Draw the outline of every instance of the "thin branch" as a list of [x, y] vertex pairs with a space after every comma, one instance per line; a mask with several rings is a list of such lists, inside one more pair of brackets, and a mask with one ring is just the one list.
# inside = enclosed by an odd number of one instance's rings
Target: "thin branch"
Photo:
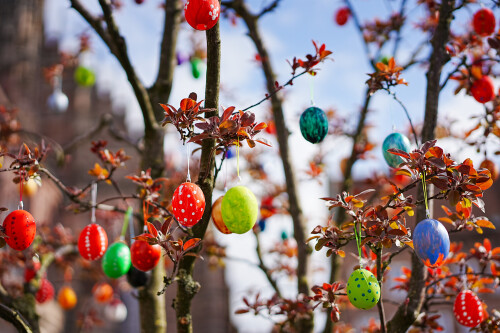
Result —
[[111, 114], [108, 113], [101, 115], [101, 116], [97, 125], [86, 132], [76, 137], [71, 141], [63, 147], [64, 153], [68, 153], [72, 151], [76, 148], [83, 142], [97, 135], [102, 129], [111, 124], [112, 118]]
[[363, 46], [365, 51], [366, 56], [369, 61], [369, 62], [374, 69], [376, 69], [376, 66], [374, 58], [371, 54], [370, 47], [369, 49], [369, 45], [367, 42], [364, 38], [363, 27], [358, 17], [350, 0], [344, 0], [344, 1], [346, 5], [349, 9], [355, 25], [357, 28], [359, 32], [363, 42]]
[[[396, 35], [394, 43], [393, 53], [392, 53], [394, 58], [396, 58], [398, 49], [400, 45], [401, 38], [401, 34], [402, 26], [396, 31]], [[399, 12], [400, 17], [403, 18], [405, 14], [406, 4], [407, 4], [407, 0], [402, 0]]]
[[465, 54], [461, 59], [461, 60], [457, 65], [454, 70], [450, 71], [447, 76], [443, 83], [441, 84], [439, 89], [440, 91], [443, 90], [446, 85], [453, 75], [459, 71], [460, 67], [466, 65], [467, 57]]
[[271, 12], [278, 7], [279, 4], [281, 0], [274, 0], [273, 2], [264, 8], [263, 8], [259, 14], [257, 14], [257, 18], [260, 18], [266, 14]]
[[31, 333], [33, 332], [31, 328], [26, 320], [21, 314], [21, 313], [5, 305], [0, 303], [0, 317], [11, 323], [18, 331], [18, 332], [25, 333]]
[[406, 107], [403, 103], [396, 95], [396, 94], [389, 89], [387, 88], [383, 89], [390, 95], [391, 95], [396, 102], [401, 106], [404, 111], [407, 118], [410, 124], [411, 128], [414, 138], [416, 145], [419, 146], [419, 144], [418, 137], [411, 118], [408, 111]]
[[382, 249], [381, 247], [377, 249], [376, 248], [376, 253], [377, 259], [376, 257], [377, 273], [377, 278], [380, 288], [381, 292], [380, 293], [380, 299], [377, 305], [378, 310], [379, 314], [381, 329], [381, 333], [386, 333], [385, 318], [385, 313], [383, 303], [383, 295], [382, 291], [383, 281], [383, 272], [382, 253]]
[[282, 296], [279, 288], [277, 284], [275, 279], [271, 276], [270, 272], [266, 265], [264, 264], [263, 259], [262, 253], [260, 245], [260, 241], [257, 233], [254, 233], [256, 240], [256, 252], [258, 257], [259, 263], [258, 267], [262, 270], [266, 277], [269, 282], [275, 291], [277, 296], [282, 299]]

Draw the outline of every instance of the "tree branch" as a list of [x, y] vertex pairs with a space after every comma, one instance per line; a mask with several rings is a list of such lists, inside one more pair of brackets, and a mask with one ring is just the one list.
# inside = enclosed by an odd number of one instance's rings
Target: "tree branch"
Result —
[[262, 270], [266, 277], [268, 281], [271, 285], [275, 291], [276, 295], [280, 298], [282, 298], [282, 296], [279, 288], [276, 282], [276, 281], [271, 275], [267, 266], [264, 264], [263, 259], [262, 253], [260, 245], [260, 241], [257, 233], [254, 233], [254, 234], [256, 238], [256, 252], [258, 257], [259, 263], [258, 267]]
[[33, 332], [27, 321], [24, 318], [18, 311], [11, 308], [5, 305], [0, 303], [0, 317], [11, 323], [20, 333], [31, 333]]

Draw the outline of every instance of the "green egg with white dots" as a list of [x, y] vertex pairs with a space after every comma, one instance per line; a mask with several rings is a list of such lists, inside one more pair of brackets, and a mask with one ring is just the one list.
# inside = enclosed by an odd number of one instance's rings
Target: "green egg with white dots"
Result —
[[380, 287], [376, 278], [371, 272], [365, 269], [356, 269], [351, 275], [348, 280], [347, 287], [347, 294], [350, 302], [357, 308], [366, 310], [370, 309], [376, 305], [380, 298]]

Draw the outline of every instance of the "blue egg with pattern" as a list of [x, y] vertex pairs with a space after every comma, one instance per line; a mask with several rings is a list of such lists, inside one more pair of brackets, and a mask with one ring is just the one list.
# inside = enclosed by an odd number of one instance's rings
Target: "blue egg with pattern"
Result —
[[324, 111], [317, 107], [310, 107], [303, 112], [300, 118], [300, 130], [304, 138], [308, 141], [314, 144], [321, 142], [326, 136], [328, 132], [328, 120], [326, 115]]
[[450, 248], [450, 242], [449, 235], [445, 227], [438, 221], [434, 219], [425, 219], [418, 223], [413, 234], [413, 244], [415, 252], [425, 265], [432, 268], [439, 267], [445, 261], [448, 256]]
[[391, 167], [396, 168], [399, 164], [403, 162], [402, 158], [387, 151], [389, 149], [393, 148], [401, 150], [409, 154], [410, 148], [410, 142], [408, 138], [404, 135], [400, 133], [393, 133], [387, 136], [382, 145], [383, 155], [386, 161]]
[[366, 310], [370, 309], [376, 305], [380, 299], [380, 287], [376, 278], [371, 272], [365, 269], [356, 269], [349, 278], [346, 289], [348, 298], [352, 305], [357, 308]]

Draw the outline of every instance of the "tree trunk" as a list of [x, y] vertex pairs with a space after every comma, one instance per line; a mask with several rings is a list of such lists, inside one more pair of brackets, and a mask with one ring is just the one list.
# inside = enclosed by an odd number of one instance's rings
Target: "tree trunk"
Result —
[[[174, 301], [174, 307], [176, 311], [178, 333], [193, 333], [193, 321], [191, 313], [191, 304], [192, 300], [201, 287], [200, 284], [193, 279], [193, 271], [196, 258], [192, 256], [184, 256], [180, 262], [177, 277], [178, 289], [176, 298]], [[199, 178], [197, 182], [204, 194], [206, 204], [204, 213], [202, 219], [193, 228], [193, 237], [202, 238], [204, 237], [211, 215], [212, 194], [214, 185], [214, 173], [215, 161], [214, 157], [215, 139], [205, 139], [202, 143]], [[213, 108], [218, 109], [219, 101], [221, 43], [219, 29], [219, 22], [214, 27], [206, 32], [207, 44], [207, 67], [205, 97], [205, 108]], [[218, 115], [218, 111], [206, 112], [206, 118]]]
[[[422, 133], [422, 143], [434, 139], [434, 132], [436, 127], [440, 89], [440, 84], [441, 72], [444, 65], [449, 59], [445, 48], [449, 39], [450, 29], [455, 0], [444, 0], [440, 6], [439, 15], [439, 22], [431, 42], [433, 50], [430, 59], [430, 65], [427, 74], [427, 83], [424, 126]], [[419, 258], [413, 252], [412, 259], [412, 271], [407, 299], [397, 310], [394, 316], [387, 324], [387, 330], [389, 333], [406, 332], [416, 319], [421, 310], [421, 307], [425, 298], [425, 283], [427, 271]], [[416, 217], [418, 222], [426, 218], [426, 210], [424, 205], [418, 207]], [[423, 192], [420, 186], [418, 190], [417, 200], [423, 200]], [[432, 200], [429, 204], [429, 208], [432, 213]], [[429, 195], [432, 196], [432, 188], [431, 186]]]

